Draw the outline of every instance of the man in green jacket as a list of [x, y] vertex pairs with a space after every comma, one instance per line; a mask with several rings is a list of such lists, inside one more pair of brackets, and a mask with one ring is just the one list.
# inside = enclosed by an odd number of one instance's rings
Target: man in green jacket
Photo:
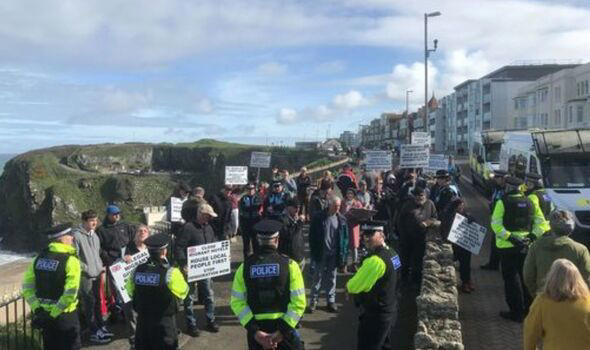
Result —
[[568, 237], [573, 232], [575, 224], [572, 213], [568, 211], [560, 210], [555, 210], [550, 214], [549, 219], [551, 230], [544, 235], [531, 246], [524, 262], [524, 282], [531, 295], [534, 295], [542, 289], [544, 284], [544, 280], [554, 261], [560, 258], [566, 258], [576, 265], [586, 282], [590, 276], [590, 253], [586, 247]]

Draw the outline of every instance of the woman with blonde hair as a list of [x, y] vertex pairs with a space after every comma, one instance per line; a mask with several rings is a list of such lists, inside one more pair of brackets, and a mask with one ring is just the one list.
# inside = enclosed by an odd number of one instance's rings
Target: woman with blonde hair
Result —
[[570, 261], [566, 259], [558, 259], [553, 263], [547, 276], [544, 289], [535, 299], [526, 318], [524, 326], [524, 350], [536, 350], [538, 344], [542, 343], [542, 350], [560, 350], [564, 349], [575, 350], [590, 349], [590, 293], [587, 283], [582, 277], [576, 266]]

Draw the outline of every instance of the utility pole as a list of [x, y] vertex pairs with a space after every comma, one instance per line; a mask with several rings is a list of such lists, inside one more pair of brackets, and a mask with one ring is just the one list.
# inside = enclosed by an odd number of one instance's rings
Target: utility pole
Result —
[[438, 41], [436, 38], [434, 41], [434, 48], [429, 50], [428, 45], [428, 17], [434, 17], [439, 16], [442, 14], [438, 11], [430, 13], [424, 13], [424, 57], [425, 79], [424, 104], [424, 110], [425, 114], [424, 119], [426, 132], [430, 132], [430, 127], [428, 121], [428, 74], [428, 59], [430, 52], [434, 52], [437, 48]]

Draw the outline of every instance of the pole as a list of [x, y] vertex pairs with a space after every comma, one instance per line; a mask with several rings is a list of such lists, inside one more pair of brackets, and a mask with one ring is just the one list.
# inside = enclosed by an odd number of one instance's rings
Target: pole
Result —
[[256, 183], [257, 187], [259, 184], [260, 173], [260, 169], [258, 166], [257, 170]]
[[407, 141], [408, 145], [409, 144], [411, 143], [410, 126], [409, 105], [409, 94], [413, 91], [411, 90], [406, 90], [406, 122], [407, 126], [406, 130], [408, 134]]
[[428, 39], [427, 28], [428, 16], [426, 12], [424, 15], [424, 58], [425, 78], [424, 105], [425, 117], [424, 115], [425, 130], [429, 133], [428, 112]]

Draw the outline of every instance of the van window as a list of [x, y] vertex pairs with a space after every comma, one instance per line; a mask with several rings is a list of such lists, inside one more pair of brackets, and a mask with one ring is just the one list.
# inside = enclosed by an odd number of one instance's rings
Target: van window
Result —
[[537, 165], [537, 158], [533, 155], [531, 155], [529, 161], [529, 172], [532, 173], [539, 174], [538, 168]]

